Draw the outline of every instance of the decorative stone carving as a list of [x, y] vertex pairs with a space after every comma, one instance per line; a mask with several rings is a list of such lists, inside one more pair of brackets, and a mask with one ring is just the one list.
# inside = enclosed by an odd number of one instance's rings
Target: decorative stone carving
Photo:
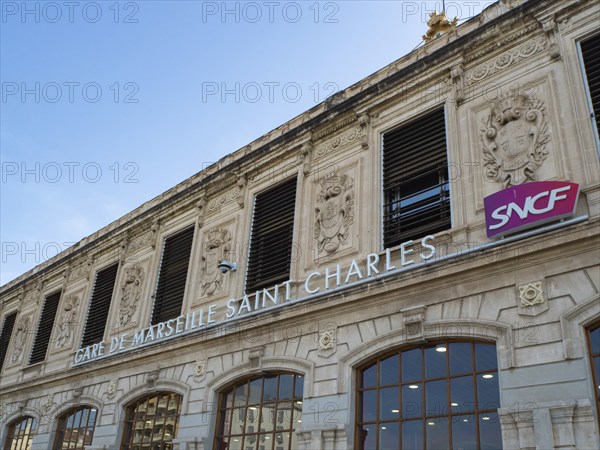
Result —
[[314, 239], [316, 240], [319, 253], [325, 252], [329, 255], [337, 251], [341, 245], [346, 244], [348, 239], [350, 226], [354, 223], [353, 208], [354, 210], [354, 193], [353, 189], [354, 181], [350, 176], [343, 174], [332, 172], [323, 179], [321, 183], [321, 189], [317, 196], [317, 202], [315, 210], [315, 220]]
[[118, 383], [119, 382], [115, 379], [109, 381], [107, 388], [106, 394], [108, 399], [112, 399], [111, 400], [115, 398], [117, 391]]
[[202, 360], [197, 360], [195, 364], [194, 365], [194, 375], [196, 378], [200, 378], [204, 376], [206, 373], [206, 360], [204, 359], [200, 359]]
[[79, 297], [76, 295], [70, 294], [65, 300], [61, 317], [58, 328], [55, 346], [57, 348], [72, 344], [73, 340], [73, 333], [78, 313]]
[[560, 57], [560, 50], [556, 34], [557, 34], [558, 25], [552, 17], [547, 19], [542, 22], [542, 28], [546, 35], [549, 43], [548, 50], [550, 56], [554, 59]]
[[400, 310], [403, 315], [403, 323], [405, 327], [406, 331], [407, 338], [410, 339], [419, 338], [423, 335], [425, 318], [426, 308], [425, 306], [419, 306]]
[[54, 394], [50, 394], [46, 397], [46, 401], [41, 405], [41, 415], [44, 419], [49, 417], [50, 413], [55, 406], [56, 404], [53, 400]]
[[518, 312], [520, 315], [531, 316], [535, 316], [549, 309], [548, 303], [545, 301], [544, 294], [544, 282], [541, 280], [523, 284], [518, 287], [518, 295], [519, 299], [518, 304]]
[[534, 282], [532, 283], [528, 283], [519, 287], [519, 297], [521, 301], [521, 306], [533, 306], [544, 302], [544, 298], [542, 288], [542, 282]]
[[125, 276], [121, 288], [122, 293], [119, 305], [119, 325], [124, 326], [131, 322], [133, 317], [137, 311], [139, 301], [141, 299], [144, 275], [143, 269], [136, 265], [125, 270]]
[[259, 346], [254, 348], [250, 349], [249, 358], [250, 364], [252, 369], [258, 369], [261, 367], [262, 363], [262, 358], [264, 355], [264, 346]]
[[159, 377], [160, 371], [161, 370], [157, 369], [147, 373], [147, 375], [146, 380], [149, 385], [153, 385], [158, 379]]
[[30, 324], [30, 317], [24, 317], [19, 319], [17, 323], [16, 330], [14, 337], [13, 353], [11, 359], [11, 363], [16, 363], [21, 360], [28, 333]]
[[490, 76], [506, 69], [532, 56], [545, 50], [548, 46], [548, 41], [542, 37], [528, 41], [516, 48], [503, 53], [490, 62], [478, 66], [468, 72], [465, 81], [467, 85], [471, 85], [480, 81]]
[[464, 90], [465, 86], [464, 68], [462, 64], [457, 64], [451, 68], [450, 80], [451, 88], [453, 92], [454, 100], [457, 105], [463, 102], [465, 98]]
[[366, 150], [369, 148], [368, 137], [369, 136], [368, 127], [370, 123], [370, 116], [367, 114], [362, 114], [358, 119], [358, 123], [360, 127], [361, 131], [361, 145], [364, 150]]
[[31, 302], [35, 301], [39, 301], [41, 291], [42, 287], [41, 282], [38, 280], [33, 283], [33, 284], [29, 290], [24, 294], [23, 300], [23, 304], [25, 305]]
[[526, 95], [512, 93], [493, 103], [490, 114], [487, 119], [482, 125], [481, 136], [483, 147], [484, 172], [487, 179], [502, 183], [505, 188], [531, 181], [538, 181], [538, 171], [548, 154], [546, 146], [550, 139], [548, 132], [548, 126], [545, 116], [545, 104]]
[[73, 399], [76, 400], [80, 398], [83, 394], [83, 388], [77, 388], [73, 390]]
[[319, 342], [319, 351], [331, 350], [335, 348], [335, 330], [329, 330], [320, 333]]
[[425, 35], [422, 36], [422, 39], [426, 42], [428, 42], [439, 36], [448, 32], [455, 30], [458, 22], [458, 18], [456, 16], [451, 22], [448, 18], [444, 11], [438, 14], [434, 11], [435, 12], [430, 13], [430, 17], [427, 23], [429, 28]]
[[201, 293], [202, 296], [209, 296], [222, 289], [224, 275], [217, 267], [220, 261], [227, 259], [228, 255], [231, 250], [231, 242], [232, 238], [230, 232], [226, 229], [220, 228], [216, 228], [209, 231], [206, 236], [206, 241], [203, 247], [203, 253], [201, 262], [200, 281], [202, 290]]
[[248, 182], [247, 178], [248, 177], [244, 174], [238, 176], [237, 181], [237, 186], [239, 190], [236, 199], [240, 208], [244, 208], [245, 204], [244, 203], [244, 193]]
[[317, 146], [313, 154], [315, 160], [322, 157], [331, 152], [335, 151], [344, 147], [360, 139], [362, 135], [361, 131], [361, 127], [354, 127], [340, 136], [321, 144]]
[[313, 146], [311, 141], [302, 145], [298, 159], [302, 167], [303, 174], [306, 178], [310, 173], [310, 168], [312, 156]]

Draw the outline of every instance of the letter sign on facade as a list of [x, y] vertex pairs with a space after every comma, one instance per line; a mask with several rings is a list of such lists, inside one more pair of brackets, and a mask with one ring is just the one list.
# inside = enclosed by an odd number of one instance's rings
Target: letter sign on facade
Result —
[[484, 203], [487, 237], [500, 237], [507, 234], [538, 226], [544, 223], [557, 220], [574, 215], [579, 191], [579, 185], [575, 183], [556, 181], [543, 181], [517, 185], [501, 191], [484, 198]]

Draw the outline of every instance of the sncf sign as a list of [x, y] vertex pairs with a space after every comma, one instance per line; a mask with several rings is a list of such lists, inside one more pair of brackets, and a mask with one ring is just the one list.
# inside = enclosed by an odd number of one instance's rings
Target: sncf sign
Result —
[[543, 223], [567, 217], [574, 214], [579, 191], [579, 185], [575, 183], [556, 181], [545, 181], [541, 182], [533, 182], [511, 187], [484, 198], [484, 205], [486, 221], [487, 237], [500, 237], [504, 235], [537, 226]]

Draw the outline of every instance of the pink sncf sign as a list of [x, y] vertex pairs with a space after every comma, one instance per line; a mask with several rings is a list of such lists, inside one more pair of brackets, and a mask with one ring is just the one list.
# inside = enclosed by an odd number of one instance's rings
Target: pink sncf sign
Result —
[[543, 181], [539, 182], [532, 182], [511, 187], [484, 198], [484, 203], [487, 237], [497, 237], [538, 226], [544, 223], [557, 220], [574, 215], [579, 191], [579, 185], [575, 183], [558, 181]]

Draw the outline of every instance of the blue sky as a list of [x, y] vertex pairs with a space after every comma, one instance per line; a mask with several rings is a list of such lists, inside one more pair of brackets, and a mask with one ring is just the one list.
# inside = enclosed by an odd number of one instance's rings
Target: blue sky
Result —
[[[416, 48], [425, 32], [427, 16], [442, 1], [300, 1], [214, 2], [210, 1], [50, 2], [0, 1], [0, 74], [2, 93], [0, 108], [0, 151], [2, 170], [0, 188], [0, 240], [2, 252], [0, 286], [223, 157], [317, 104], [338, 89], [345, 88]], [[465, 20], [489, 5], [490, 1], [446, 1], [448, 14]]]

